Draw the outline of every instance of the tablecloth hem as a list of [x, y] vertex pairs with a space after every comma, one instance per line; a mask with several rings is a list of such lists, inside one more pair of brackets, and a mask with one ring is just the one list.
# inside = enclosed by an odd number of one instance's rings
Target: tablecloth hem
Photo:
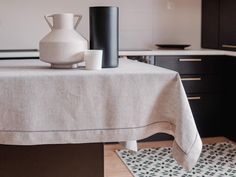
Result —
[[198, 160], [200, 156], [202, 149], [202, 142], [200, 137], [198, 133], [196, 133], [196, 139], [195, 139], [191, 149], [190, 149], [188, 153], [186, 153], [180, 148], [178, 144], [174, 141], [173, 145], [173, 149], [172, 150], [173, 156], [179, 165], [181, 165], [185, 170], [189, 171], [194, 167]]
[[[141, 128], [135, 129], [100, 130], [95, 130], [91, 133], [93, 131], [85, 132], [87, 131], [77, 132], [0, 132], [0, 144], [19, 145], [30, 145], [51, 144], [55, 144], [78, 143], [85, 143], [108, 142], [120, 142], [125, 141], [138, 140], [146, 138], [156, 133], [165, 133], [173, 136], [173, 131], [175, 128], [173, 124], [169, 122], [161, 122], [154, 124], [150, 124], [147, 126]], [[114, 141], [114, 137], [116, 137], [116, 141]]]

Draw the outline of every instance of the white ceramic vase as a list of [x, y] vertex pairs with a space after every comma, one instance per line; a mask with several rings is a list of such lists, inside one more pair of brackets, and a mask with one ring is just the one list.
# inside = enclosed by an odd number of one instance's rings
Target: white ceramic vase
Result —
[[[62, 14], [44, 15], [46, 21], [51, 28], [51, 32], [44, 37], [44, 38], [40, 40], [39, 44], [39, 48], [40, 60], [51, 64], [52, 68], [76, 68], [78, 63], [84, 60], [84, 53], [88, 48], [88, 41], [84, 38], [75, 30], [79, 23], [82, 17], [81, 15], [76, 15], [70, 13], [66, 13]], [[50, 23], [48, 17], [53, 17], [53, 24]], [[78, 18], [76, 23], [74, 25], [74, 18], [76, 17]]]

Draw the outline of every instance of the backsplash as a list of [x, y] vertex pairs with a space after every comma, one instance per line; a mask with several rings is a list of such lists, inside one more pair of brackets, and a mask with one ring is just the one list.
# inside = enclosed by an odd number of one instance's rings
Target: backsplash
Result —
[[155, 48], [154, 44], [161, 43], [183, 43], [191, 44], [193, 49], [200, 48], [201, 24], [201, 0], [59, 0], [43, 0], [39, 1], [25, 0], [18, 1], [14, 0], [1, 1], [0, 12], [0, 49], [19, 49], [38, 48], [38, 43], [41, 38], [47, 34], [50, 30], [43, 17], [44, 14], [71, 12], [77, 14], [82, 14], [83, 18], [77, 30], [88, 40], [89, 24], [89, 6], [107, 5], [118, 6], [120, 10], [120, 50], [139, 49], [148, 49]]

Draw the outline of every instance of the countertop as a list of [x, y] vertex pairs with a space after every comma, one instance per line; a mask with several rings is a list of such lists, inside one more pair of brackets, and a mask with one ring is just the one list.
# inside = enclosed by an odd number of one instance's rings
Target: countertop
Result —
[[[207, 49], [186, 49], [184, 50], [123, 50], [119, 51], [119, 56], [144, 56], [163, 55], [221, 55], [232, 56], [236, 56], [236, 52], [234, 51], [217, 50]], [[20, 51], [12, 52], [8, 51], [6, 52], [0, 52], [0, 58], [22, 58], [39, 57], [39, 52], [37, 51]]]
[[219, 50], [205, 49], [196, 49], [194, 50], [190, 49], [186, 49], [184, 50], [156, 50], [138, 51], [131, 51], [133, 50], [127, 51], [120, 51], [119, 54], [121, 56], [142, 56], [163, 55], [221, 55], [232, 56], [236, 56], [236, 52], [232, 51]]

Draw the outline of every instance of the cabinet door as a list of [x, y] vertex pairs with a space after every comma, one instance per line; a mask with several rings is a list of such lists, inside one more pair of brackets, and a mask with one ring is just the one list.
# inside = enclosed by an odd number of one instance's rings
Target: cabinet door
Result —
[[218, 37], [219, 29], [219, 0], [203, 0], [202, 3], [202, 44], [201, 44], [203, 48], [210, 48], [217, 49], [219, 46], [219, 41]]
[[236, 0], [221, 0], [220, 3], [220, 47], [221, 49], [230, 50], [235, 50], [236, 52]]
[[223, 109], [222, 123], [221, 124], [223, 128], [224, 126], [224, 135], [228, 138], [234, 141], [236, 141], [236, 131], [235, 126], [236, 124], [234, 123], [236, 118], [236, 106], [235, 102], [236, 98], [236, 90], [235, 81], [236, 75], [235, 71], [236, 65], [236, 57], [230, 57], [226, 58], [224, 66], [225, 70], [223, 76], [223, 81], [222, 85], [224, 86], [223, 94], [224, 94], [222, 105]]

